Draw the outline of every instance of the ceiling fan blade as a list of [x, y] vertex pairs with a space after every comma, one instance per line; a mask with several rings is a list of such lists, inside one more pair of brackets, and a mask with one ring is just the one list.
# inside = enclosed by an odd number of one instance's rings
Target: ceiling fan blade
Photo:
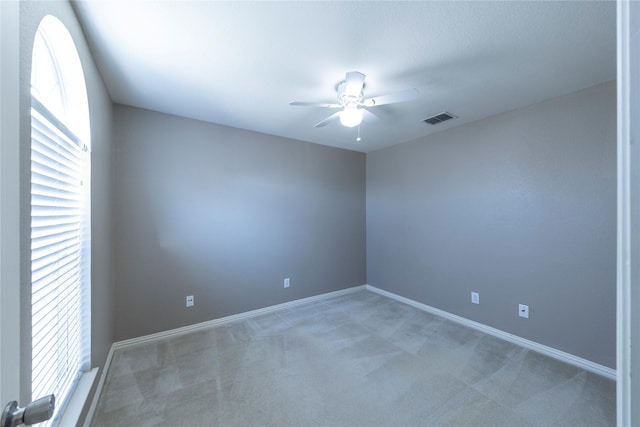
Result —
[[412, 100], [417, 98], [419, 94], [418, 90], [414, 88], [412, 89], [372, 98], [367, 99], [362, 102], [365, 106], [370, 107], [388, 104], [403, 102]]
[[359, 97], [361, 93], [363, 88], [364, 82], [366, 76], [362, 73], [355, 71], [347, 72], [345, 82], [346, 83], [345, 90], [345, 94], [351, 96], [355, 97]]
[[367, 122], [368, 123], [375, 123], [379, 121], [380, 120], [379, 116], [371, 112], [364, 108], [363, 109], [363, 121]]
[[339, 104], [322, 103], [304, 102], [292, 101], [288, 103], [291, 106], [315, 107], [334, 108], [339, 108], [342, 106]]
[[314, 126], [315, 127], [317, 128], [326, 126], [328, 123], [339, 118], [342, 111], [339, 111], [326, 118], [321, 121]]

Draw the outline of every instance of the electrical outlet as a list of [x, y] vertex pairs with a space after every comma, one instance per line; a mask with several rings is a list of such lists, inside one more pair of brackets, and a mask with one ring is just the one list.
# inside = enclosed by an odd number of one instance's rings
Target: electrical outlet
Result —
[[528, 306], [523, 304], [519, 304], [519, 316], [523, 318], [529, 318], [529, 308]]
[[284, 288], [289, 288], [290, 286], [290, 278], [285, 278], [284, 281]]
[[474, 304], [479, 304], [479, 293], [475, 292], [471, 292], [471, 302]]
[[186, 296], [186, 307], [190, 307], [194, 306], [194, 296], [192, 295], [188, 295], [190, 296]]

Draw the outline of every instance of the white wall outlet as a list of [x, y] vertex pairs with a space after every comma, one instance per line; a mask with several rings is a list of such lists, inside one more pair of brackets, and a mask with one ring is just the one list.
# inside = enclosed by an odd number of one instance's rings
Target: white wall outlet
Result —
[[290, 278], [285, 278], [284, 281], [284, 288], [289, 288], [290, 286]]
[[523, 304], [519, 304], [519, 316], [523, 318], [529, 318], [529, 308], [528, 306]]
[[471, 292], [471, 302], [474, 304], [479, 304], [479, 293], [475, 292]]
[[186, 307], [190, 307], [194, 306], [194, 297], [193, 295], [189, 295], [187, 296], [186, 297]]

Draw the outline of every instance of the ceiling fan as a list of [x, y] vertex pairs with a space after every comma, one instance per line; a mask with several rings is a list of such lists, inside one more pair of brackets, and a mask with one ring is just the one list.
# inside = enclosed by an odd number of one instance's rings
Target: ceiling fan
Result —
[[378, 116], [368, 110], [368, 108], [383, 105], [409, 101], [417, 98], [419, 91], [414, 88], [386, 95], [379, 96], [371, 98], [364, 98], [363, 94], [365, 75], [357, 71], [346, 72], [345, 81], [341, 82], [337, 88], [337, 103], [319, 103], [291, 101], [288, 105], [295, 106], [312, 107], [339, 108], [341, 110], [324, 119], [315, 125], [315, 127], [323, 127], [333, 120], [340, 119], [341, 124], [347, 127], [352, 127], [357, 126], [364, 120], [370, 122], [374, 122], [378, 120]]

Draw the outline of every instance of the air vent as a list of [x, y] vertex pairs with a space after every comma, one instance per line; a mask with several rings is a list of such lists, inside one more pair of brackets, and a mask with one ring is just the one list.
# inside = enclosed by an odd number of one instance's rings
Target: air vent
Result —
[[432, 125], [435, 125], [451, 119], [457, 118], [457, 116], [455, 116], [450, 113], [446, 112], [442, 112], [442, 113], [429, 117], [423, 120], [425, 122]]

